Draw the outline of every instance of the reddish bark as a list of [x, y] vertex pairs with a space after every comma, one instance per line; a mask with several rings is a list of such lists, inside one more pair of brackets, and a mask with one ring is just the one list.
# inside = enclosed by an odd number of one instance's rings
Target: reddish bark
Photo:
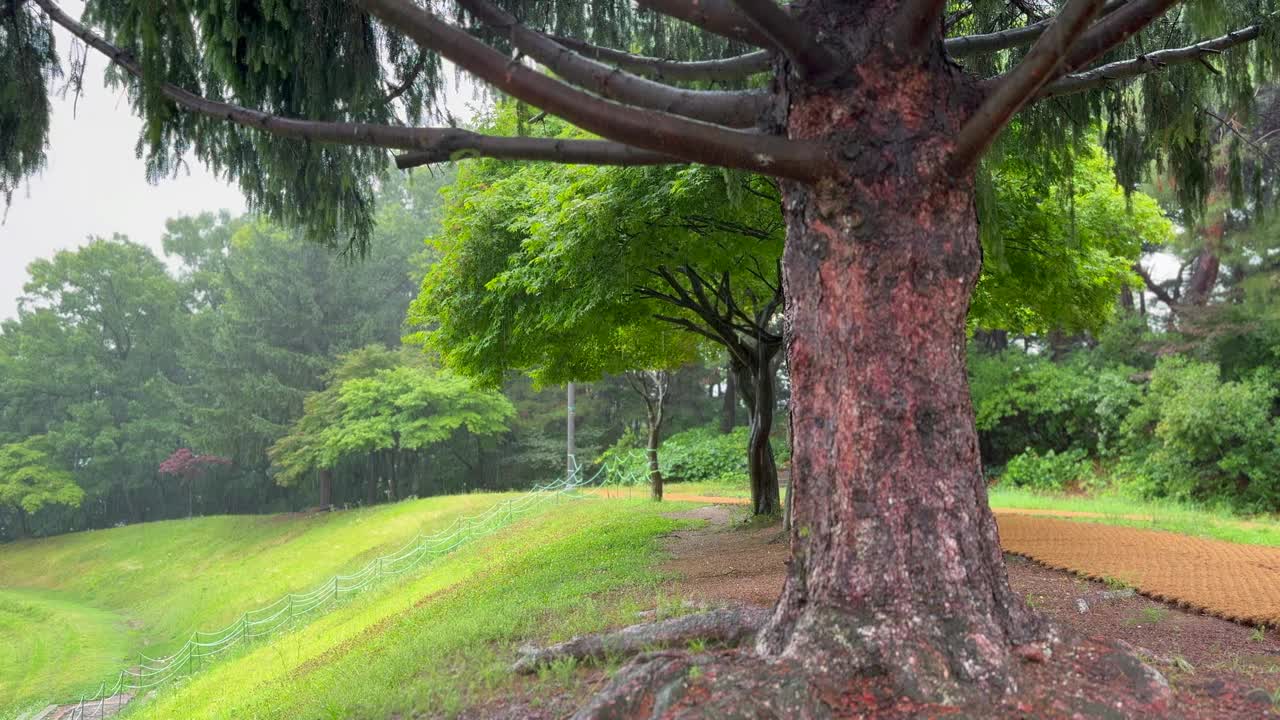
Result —
[[1216, 247], [1219, 243], [1211, 233], [1206, 233], [1206, 240], [1205, 247], [1197, 257], [1189, 283], [1185, 293], [1185, 301], [1186, 305], [1201, 306], [1206, 304], [1217, 282], [1220, 269], [1220, 259]]
[[[757, 645], [760, 655], [887, 676], [898, 690], [921, 700], [955, 697], [956, 692], [996, 692], [1008, 682], [1012, 647], [1035, 639], [1042, 625], [1010, 591], [982, 475], [965, 368], [965, 319], [981, 264], [972, 178], [950, 179], [938, 171], [953, 139], [978, 100], [969, 79], [948, 62], [936, 42], [925, 63], [903, 62], [882, 47], [862, 52], [846, 87], [808, 87], [790, 80], [787, 131], [791, 137], [833, 139], [843, 144], [843, 179], [814, 186], [782, 182], [789, 235], [784, 258], [792, 387], [794, 514], [790, 536], [792, 559], [785, 590]], [[895, 6], [881, 1], [876, 7], [824, 5], [826, 16], [811, 18], [820, 33], [849, 38], [852, 46]]]

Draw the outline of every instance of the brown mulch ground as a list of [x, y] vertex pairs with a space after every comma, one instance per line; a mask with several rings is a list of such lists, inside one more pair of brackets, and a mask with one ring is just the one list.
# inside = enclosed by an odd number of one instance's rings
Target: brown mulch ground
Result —
[[[1123, 641], [1166, 676], [1174, 693], [1170, 709], [1156, 717], [1219, 718], [1256, 718], [1272, 716], [1270, 692], [1280, 686], [1280, 631], [1257, 632], [1254, 628], [1169, 605], [1118, 587], [1059, 571], [1015, 555], [1006, 555], [1012, 589], [1067, 630], [1077, 634]], [[762, 527], [741, 524], [741, 510], [721, 505], [704, 507], [678, 516], [709, 520], [709, 526], [677, 532], [667, 542], [671, 558], [664, 568], [680, 576], [672, 590], [705, 602], [773, 603], [782, 588], [788, 551], [778, 525]], [[1003, 544], [1030, 553], [1068, 553], [1074, 545], [1083, 557], [1107, 558], [1107, 553], [1146, 553], [1157, 548], [1176, 557], [1183, 575], [1214, 574], [1216, 557], [1253, 557], [1253, 546], [1216, 547], [1217, 543], [1164, 533], [1064, 521], [1006, 516], [999, 518]], [[1141, 580], [1142, 560], [1098, 574], [1124, 578], [1124, 569], [1132, 568], [1134, 580]], [[1053, 664], [1028, 667], [1032, 675], [1041, 671], [1050, 687], [1056, 680]], [[1180, 550], [1174, 540], [1186, 540], [1195, 551]], [[1150, 558], [1154, 569], [1176, 562]], [[1135, 534], [1102, 532], [1094, 539], [1089, 534], [1107, 530], [1127, 530]], [[1052, 710], [1038, 704], [1043, 717], [1056, 716]], [[1105, 683], [1097, 684], [1101, 699], [1105, 698]], [[1274, 592], [1280, 596], [1280, 579], [1278, 575]], [[1241, 564], [1228, 566], [1242, 573]], [[1093, 672], [1081, 665], [1080, 673]], [[1116, 717], [1133, 716], [1121, 711]]]
[[[1122, 582], [1153, 598], [1243, 624], [1280, 627], [1280, 548], [1247, 545], [1145, 529], [1068, 521], [1042, 516], [1039, 510], [996, 510], [1004, 551], [1027, 557], [1052, 568], [1069, 571], [1089, 578]], [[776, 598], [779, 586], [763, 586], [753, 578], [763, 569], [756, 567], [745, 569], [723, 564], [719, 556], [726, 538], [707, 538], [705, 550], [675, 550], [678, 559], [671, 568], [692, 579], [687, 586], [696, 593], [698, 583], [710, 582], [732, 599], [759, 604]], [[696, 512], [714, 514], [719, 521], [733, 510], [725, 506], [736, 498], [697, 498], [701, 501], [721, 503]], [[786, 544], [780, 540], [772, 550], [776, 568], [786, 557]], [[756, 540], [778, 541], [778, 530], [759, 529]], [[1089, 517], [1089, 513], [1070, 512], [1071, 516]]]
[[998, 517], [1002, 545], [1006, 551], [1026, 556], [1042, 564], [1096, 579], [1115, 578], [1154, 598], [1246, 624], [1257, 625], [1280, 625], [1280, 548], [1245, 545], [1152, 530], [1034, 517], [1003, 515]]

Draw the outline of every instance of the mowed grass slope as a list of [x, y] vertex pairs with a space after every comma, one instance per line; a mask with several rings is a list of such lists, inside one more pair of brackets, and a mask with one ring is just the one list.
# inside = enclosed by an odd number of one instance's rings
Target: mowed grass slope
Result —
[[121, 659], [131, 647], [131, 631], [121, 617], [113, 613], [62, 600], [38, 591], [0, 590], [0, 707], [25, 698], [36, 698], [47, 692], [51, 679], [65, 677], [66, 669], [74, 668], [86, 678], [100, 679], [119, 670]]
[[587, 685], [573, 683], [575, 664], [562, 662], [531, 681], [515, 677], [510, 670], [520, 644], [553, 642], [610, 626], [634, 623], [641, 609], [674, 607], [674, 600], [665, 597], [658, 569], [660, 537], [683, 524], [662, 515], [688, 505], [590, 498], [560, 504], [486, 539], [464, 547], [411, 580], [343, 605], [315, 622], [252, 647], [135, 708], [130, 719], [204, 718], [211, 719], [450, 717], [469, 707], [474, 717], [491, 713], [474, 707], [522, 696], [534, 704], [561, 691], [579, 695]]
[[59, 701], [93, 689], [108, 676], [136, 660], [138, 650], [156, 657], [179, 646], [193, 629], [214, 630], [236, 619], [242, 612], [271, 602], [288, 591], [305, 591], [336, 573], [353, 571], [368, 560], [402, 546], [420, 530], [428, 532], [446, 527], [460, 516], [474, 515], [510, 495], [478, 494], [424, 499], [359, 510], [309, 515], [227, 516], [159, 522], [0, 545], [0, 718], [37, 703]]

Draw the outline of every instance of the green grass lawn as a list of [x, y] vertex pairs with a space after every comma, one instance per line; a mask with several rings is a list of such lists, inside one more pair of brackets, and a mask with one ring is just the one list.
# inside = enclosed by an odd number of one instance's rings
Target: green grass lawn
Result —
[[[466, 546], [409, 581], [357, 599], [309, 624], [226, 660], [136, 709], [129, 718], [370, 718], [444, 716], [491, 697], [504, 697], [526, 685], [509, 671], [519, 645], [525, 642], [552, 642], [612, 625], [632, 623], [640, 609], [673, 606], [663, 594], [657, 569], [659, 537], [681, 525], [661, 515], [682, 505], [593, 498], [564, 503], [480, 542]], [[562, 664], [543, 673], [535, 682], [570, 688], [574, 665]]]
[[[660, 537], [682, 524], [662, 515], [686, 506], [676, 503], [653, 504], [639, 491], [634, 499], [587, 498], [561, 501], [399, 580], [341, 603], [309, 623], [237, 649], [187, 680], [161, 688], [157, 697], [128, 708], [128, 718], [328, 718], [447, 717], [489, 699], [561, 689], [584, 692], [571, 663], [548, 669], [532, 681], [515, 679], [509, 670], [519, 644], [545, 643], [635, 620], [638, 609], [676, 608], [676, 598], [666, 598], [658, 569]], [[474, 514], [505, 496], [471, 495], [420, 500], [366, 510], [310, 516], [222, 517], [149, 524], [0, 546], [0, 717], [93, 689], [149, 643], [154, 656], [183, 639], [193, 626], [215, 627], [290, 590], [302, 589], [405, 542], [414, 532], [445, 526], [460, 514]], [[1280, 522], [1238, 519], [1226, 513], [1115, 497], [1052, 496], [996, 487], [990, 494], [992, 506], [1103, 513], [1092, 521], [1148, 527], [1241, 542], [1280, 546]], [[711, 483], [671, 483], [669, 492], [746, 497], [746, 487]]]
[[[996, 486], [989, 490], [989, 500], [992, 508], [1010, 508], [1098, 513], [1103, 517], [1070, 519], [1083, 522], [1094, 522], [1156, 529], [1246, 544], [1280, 546], [1280, 522], [1271, 517], [1244, 518], [1227, 510], [1197, 507], [1172, 501], [1145, 501], [1112, 494], [1074, 495], [1045, 494], [1023, 489]], [[667, 483], [667, 492], [738, 498], [750, 497], [749, 489], [744, 482], [689, 482]], [[1139, 515], [1150, 519], [1133, 519], [1122, 516]]]
[[0, 590], [0, 708], [11, 703], [18, 706], [40, 696], [67, 698], [89, 682], [94, 684], [120, 669], [120, 660], [130, 649], [132, 632], [121, 616], [71, 601], [47, 591], [15, 590]]
[[[152, 523], [0, 545], [0, 717], [36, 703], [63, 700], [97, 688], [98, 683], [135, 660], [139, 650], [155, 657], [173, 650], [195, 629], [217, 629], [238, 617], [242, 612], [269, 603], [287, 592], [307, 590], [335, 573], [353, 570], [371, 558], [401, 546], [421, 530], [443, 529], [461, 515], [472, 515], [511, 495], [476, 494], [417, 500], [359, 510], [311, 515], [229, 516]], [[48, 621], [28, 622], [23, 619], [39, 617]]]

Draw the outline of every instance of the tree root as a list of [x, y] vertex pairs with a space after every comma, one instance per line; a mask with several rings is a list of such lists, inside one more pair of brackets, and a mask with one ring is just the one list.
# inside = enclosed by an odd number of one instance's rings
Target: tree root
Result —
[[1124, 648], [1110, 641], [1072, 637], [1052, 648], [1016, 648], [1012, 670], [1018, 681], [1005, 691], [986, 697], [931, 701], [906, 697], [888, 674], [853, 672], [837, 658], [807, 657], [761, 657], [745, 648], [696, 653], [677, 650], [641, 654], [621, 669], [604, 688], [574, 714], [574, 720], [745, 720], [787, 718], [876, 718], [880, 720], [901, 720], [939, 716], [966, 718], [1013, 717], [1115, 719], [1167, 717], [1173, 697], [1164, 677]]
[[565, 642], [543, 648], [527, 646], [520, 649], [521, 656], [514, 666], [514, 672], [526, 674], [535, 672], [538, 667], [565, 658], [584, 660], [600, 660], [610, 656], [628, 656], [654, 649], [681, 646], [698, 639], [733, 646], [753, 637], [771, 611], [763, 608], [730, 607], [656, 622], [638, 624], [613, 632], [577, 637]]

